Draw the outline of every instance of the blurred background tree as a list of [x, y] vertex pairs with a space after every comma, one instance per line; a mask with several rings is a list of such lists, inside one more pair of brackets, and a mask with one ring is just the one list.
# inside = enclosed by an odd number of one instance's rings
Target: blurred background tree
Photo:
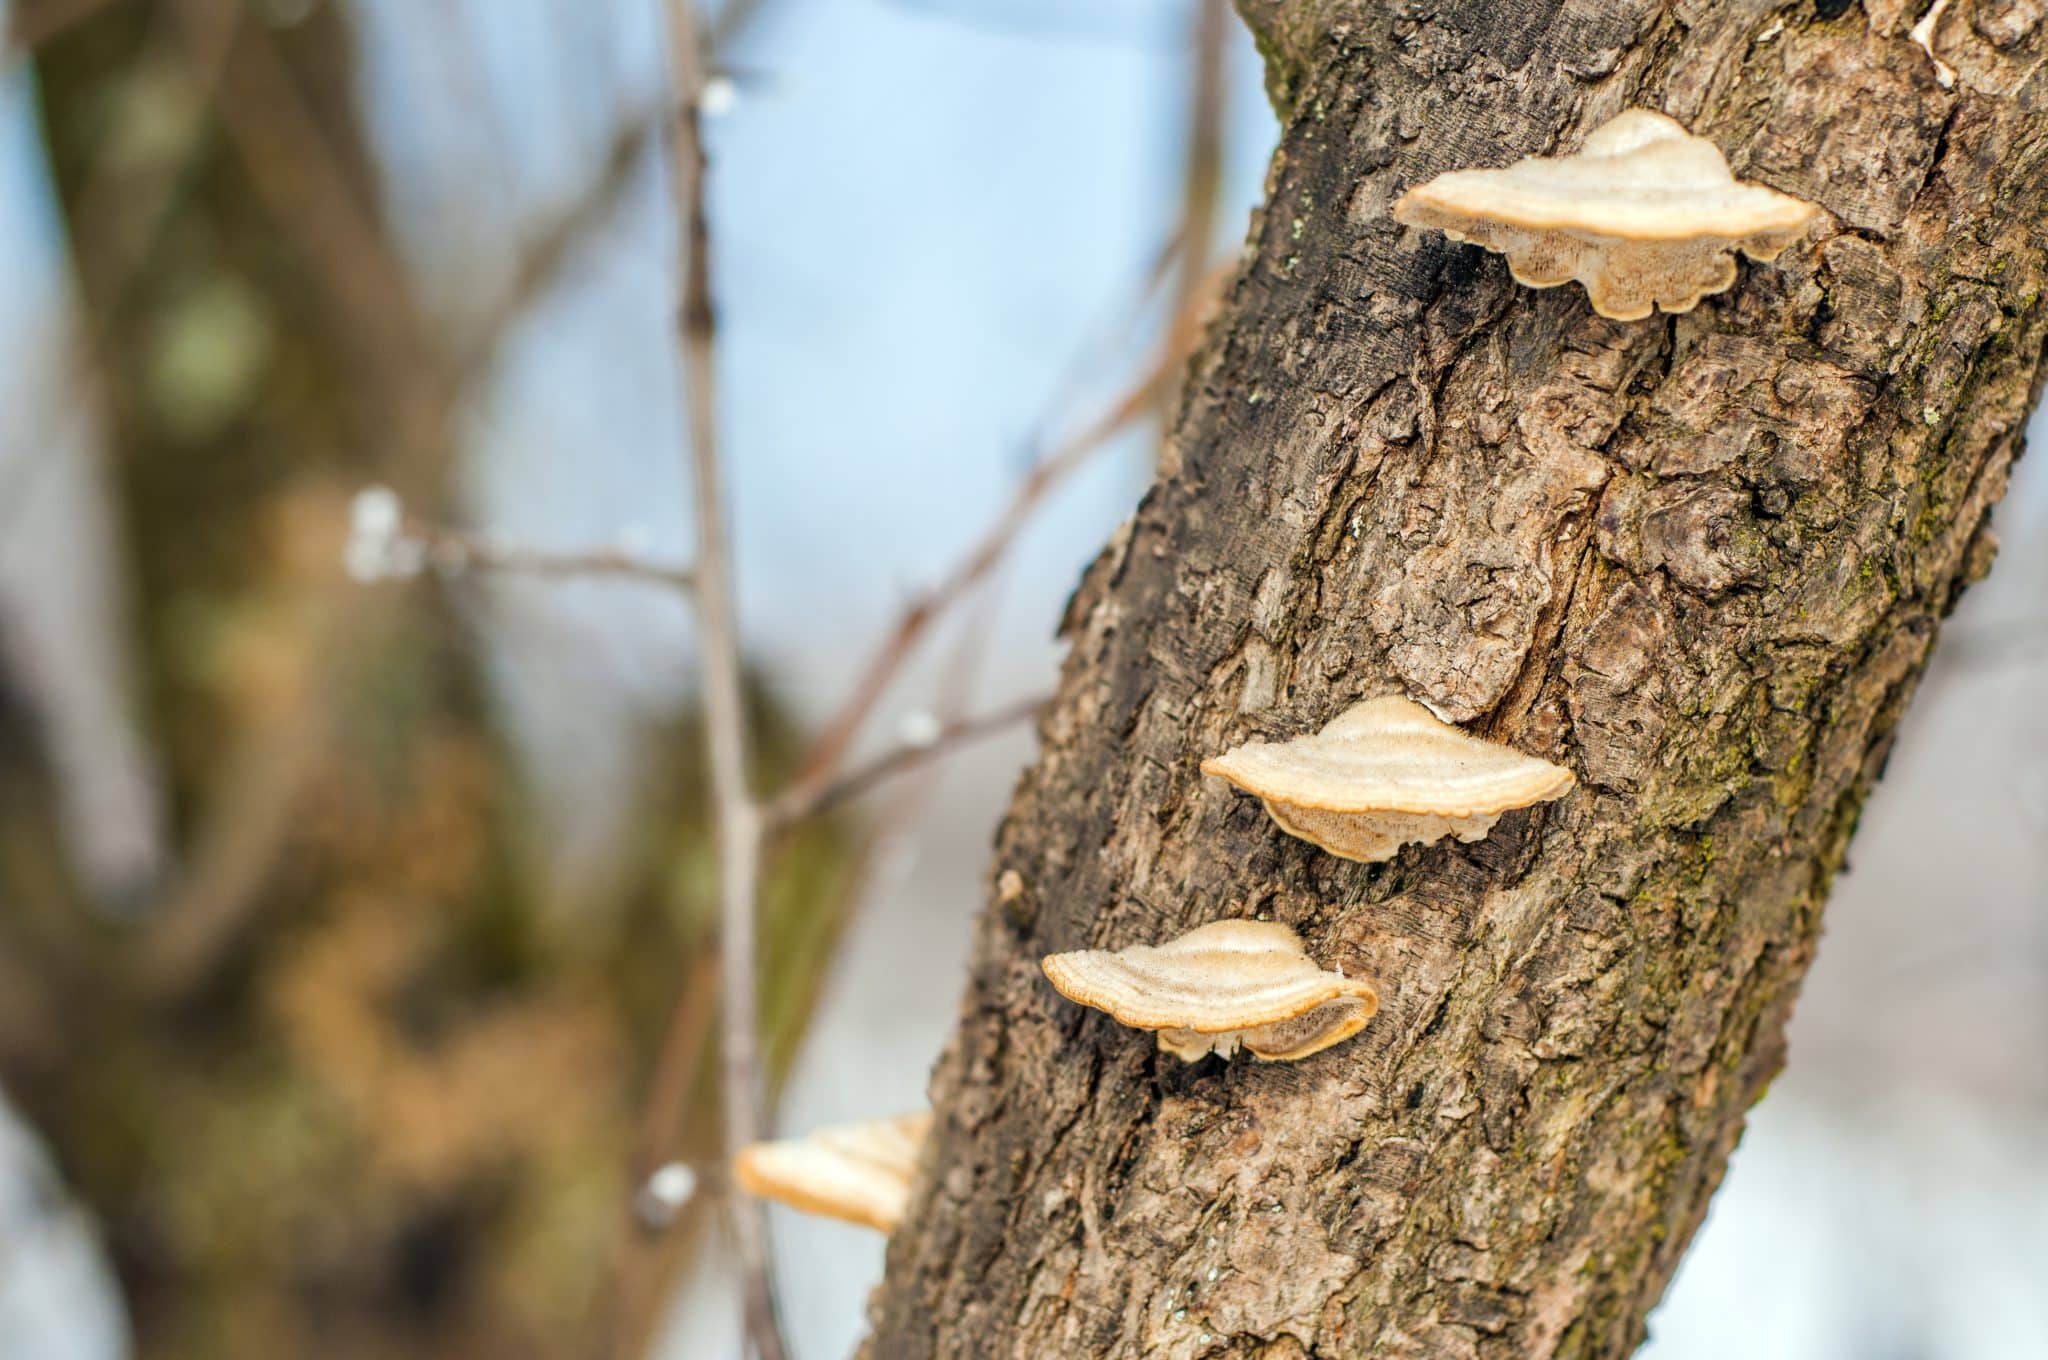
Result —
[[[431, 508], [457, 454], [456, 403], [502, 334], [450, 340], [414, 303], [357, 112], [356, 31], [343, 8], [177, 1], [105, 5], [35, 43], [37, 92], [87, 325], [82, 378], [110, 415], [110, 487], [134, 599], [139, 700], [174, 820], [175, 866], [96, 902], [66, 864], [51, 773], [21, 702], [9, 703], [0, 787], [4, 953], [14, 982], [0, 1039], [7, 1089], [58, 1150], [64, 1172], [102, 1221], [143, 1355], [550, 1356], [588, 1352], [600, 1332], [631, 1184], [636, 1115], [673, 995], [710, 947], [701, 744], [689, 723], [667, 723], [601, 910], [564, 911], [535, 867], [515, 758], [496, 727], [463, 612], [479, 585], [456, 577], [368, 593], [342, 573], [349, 492], [371, 480], [409, 488]], [[771, 1066], [786, 1070], [855, 877], [855, 853], [839, 830], [814, 823], [777, 862], [765, 896]], [[703, 1160], [715, 1150], [716, 1073], [701, 1064], [675, 1155]], [[794, 737], [768, 690], [756, 688], [760, 762], [771, 772], [794, 759]], [[600, 166], [583, 217], [614, 201], [648, 138], [644, 129]], [[538, 296], [564, 250], [546, 235], [516, 286]], [[509, 325], [524, 296], [499, 303]]]

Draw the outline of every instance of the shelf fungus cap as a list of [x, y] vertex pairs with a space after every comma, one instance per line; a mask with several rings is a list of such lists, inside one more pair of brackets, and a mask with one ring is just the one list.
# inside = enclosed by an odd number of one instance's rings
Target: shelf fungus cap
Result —
[[1309, 1056], [1358, 1032], [1377, 1010], [1378, 996], [1370, 984], [1321, 967], [1308, 957], [1296, 932], [1281, 923], [1229, 919], [1205, 925], [1160, 946], [1137, 945], [1120, 951], [1088, 950], [1050, 955], [1041, 962], [1048, 979], [1067, 998], [1106, 1012], [1125, 1025], [1157, 1032], [1159, 1047], [1191, 1063], [1212, 1051], [1229, 1058], [1241, 1045], [1265, 1061], [1290, 1061]]
[[1576, 783], [1571, 770], [1460, 731], [1409, 699], [1390, 695], [1356, 704], [1315, 734], [1279, 743], [1252, 741], [1203, 762], [1201, 769], [1261, 798], [1271, 818], [1286, 831], [1340, 857], [1363, 862], [1387, 861], [1407, 843], [1429, 844], [1451, 835], [1469, 843], [1484, 838], [1502, 813], [1564, 796]]
[[732, 1163], [736, 1182], [749, 1194], [782, 1202], [799, 1210], [875, 1228], [885, 1233], [892, 1231], [905, 1211], [918, 1155], [932, 1121], [929, 1110], [885, 1119], [824, 1128], [799, 1139], [754, 1143], [742, 1149]]
[[1662, 114], [1632, 108], [1594, 131], [1576, 156], [1525, 159], [1505, 168], [1452, 171], [1407, 191], [1392, 209], [1396, 219], [1411, 226], [1441, 229], [1454, 240], [1467, 240], [1506, 255], [1513, 278], [1528, 287], [1553, 287], [1575, 279], [1585, 285], [1595, 311], [1612, 319], [1640, 320], [1660, 306], [1667, 312], [1689, 312], [1703, 296], [1724, 291], [1736, 280], [1735, 250], [1769, 263], [1805, 229], [1819, 210], [1811, 203], [1734, 177], [1718, 147]]

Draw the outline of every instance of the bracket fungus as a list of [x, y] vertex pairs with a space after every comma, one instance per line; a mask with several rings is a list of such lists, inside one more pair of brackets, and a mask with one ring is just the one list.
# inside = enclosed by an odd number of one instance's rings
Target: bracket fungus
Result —
[[1318, 966], [1306, 953], [1297, 934], [1285, 924], [1247, 920], [1226, 920], [1205, 925], [1160, 946], [1133, 946], [1120, 951], [1084, 950], [1047, 956], [1041, 966], [1054, 987], [1071, 1000], [1104, 1011], [1129, 1027], [1156, 1031], [1159, 1047], [1190, 1063], [1212, 1052], [1228, 1059], [1241, 1046], [1265, 1061], [1294, 1061], [1355, 1035], [1376, 1012], [1379, 998], [1370, 984]]
[[886, 1119], [822, 1128], [800, 1139], [755, 1143], [743, 1148], [732, 1163], [736, 1181], [748, 1194], [776, 1200], [802, 1211], [872, 1227], [886, 1233], [892, 1231], [906, 1209], [918, 1154], [932, 1122], [929, 1110]]
[[1285, 831], [1342, 858], [1363, 862], [1385, 862], [1407, 843], [1431, 844], [1449, 835], [1466, 842], [1482, 840], [1503, 813], [1564, 796], [1577, 782], [1571, 770], [1460, 731], [1408, 698], [1388, 696], [1357, 703], [1314, 734], [1279, 743], [1252, 741], [1203, 762], [1201, 769], [1261, 798], [1269, 815]]
[[1591, 133], [1576, 156], [1525, 159], [1505, 168], [1452, 171], [1407, 191], [1392, 209], [1396, 219], [1411, 226], [1442, 229], [1452, 240], [1468, 240], [1507, 256], [1511, 275], [1521, 284], [1545, 289], [1577, 279], [1585, 286], [1595, 312], [1617, 320], [1643, 320], [1659, 305], [1667, 312], [1689, 312], [1704, 296], [1729, 289], [1737, 277], [1735, 250], [1765, 264], [1775, 259], [1818, 213], [1816, 205], [1765, 187], [1736, 180], [1719, 148], [1661, 113], [1631, 108]]

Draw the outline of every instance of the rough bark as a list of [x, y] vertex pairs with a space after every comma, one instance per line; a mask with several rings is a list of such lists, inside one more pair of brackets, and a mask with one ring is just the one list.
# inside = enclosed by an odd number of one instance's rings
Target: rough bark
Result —
[[[1956, 5], [1936, 41], [1961, 78], [1943, 90], [1899, 6], [1453, 0], [1424, 5], [1246, 0], [1287, 122], [1233, 301], [1194, 370], [1161, 478], [1074, 596], [1062, 690], [1000, 836], [961, 1021], [933, 1079], [939, 1125], [872, 1309], [871, 1356], [1621, 1356], [1633, 1348], [1783, 1050], [1783, 1029], [1818, 936], [1822, 901], [1944, 615], [1993, 550], [1986, 527], [2042, 376], [2048, 204], [2047, 31], [2038, 0]], [[1517, 289], [1498, 258], [1393, 224], [1386, 209], [1401, 188], [1449, 168], [1559, 150], [1634, 104], [1664, 109], [1725, 148], [1737, 172], [1823, 204], [1828, 214], [1803, 242], [1689, 315], [1618, 324], [1593, 316], [1580, 289]], [[1484, 843], [1410, 849], [1384, 868], [1347, 864], [1278, 833], [1252, 801], [1197, 775], [1198, 759], [1250, 736], [1287, 737], [1381, 691], [1410, 693], [1482, 732], [1573, 766], [1583, 787], [1558, 805], [1508, 817]], [[1296, 925], [1321, 961], [1378, 979], [1384, 1009], [1360, 1037], [1296, 1065], [1180, 1061], [1046, 986], [1036, 962], [1047, 951], [1158, 940], [1216, 918], [1259, 914]]]

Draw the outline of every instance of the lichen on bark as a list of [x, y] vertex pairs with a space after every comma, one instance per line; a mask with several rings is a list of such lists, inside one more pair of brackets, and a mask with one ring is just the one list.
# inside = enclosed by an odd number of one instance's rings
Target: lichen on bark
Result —
[[[871, 1311], [873, 1357], [1091, 1355], [1489, 1357], [1626, 1355], [1705, 1209], [1749, 1108], [1783, 1061], [1783, 1032], [1858, 812], [1947, 611], [1989, 559], [1987, 525], [2042, 378], [2048, 250], [2048, 43], [2038, 4], [1978, 3], [1943, 26], [1952, 91], [1889, 19], [1795, 4], [1452, 0], [1432, 5], [1247, 1], [1287, 122], [1232, 302], [1194, 367], [1160, 478], [1070, 604], [1062, 690], [999, 837], [991, 878], [1011, 887], [981, 917], [960, 1024], [934, 1074], [935, 1132]], [[1723, 147], [1737, 173], [1822, 204], [1823, 221], [1783, 256], [1687, 315], [1624, 324], [1595, 317], [1578, 289], [1518, 290], [1498, 258], [1393, 224], [1386, 209], [1401, 188], [1450, 168], [1560, 151], [1628, 105], [1660, 108]], [[1308, 731], [1357, 698], [1394, 689], [1581, 775], [1582, 789], [1557, 805], [1507, 816], [1487, 841], [1409, 849], [1383, 868], [1344, 863], [1285, 836], [1196, 765], [1236, 741]], [[1044, 952], [1160, 940], [1212, 919], [1255, 914], [1294, 925], [1320, 960], [1380, 984], [1382, 1013], [1359, 1037], [1295, 1065], [1185, 1064], [1046, 987], [1035, 963]]]

